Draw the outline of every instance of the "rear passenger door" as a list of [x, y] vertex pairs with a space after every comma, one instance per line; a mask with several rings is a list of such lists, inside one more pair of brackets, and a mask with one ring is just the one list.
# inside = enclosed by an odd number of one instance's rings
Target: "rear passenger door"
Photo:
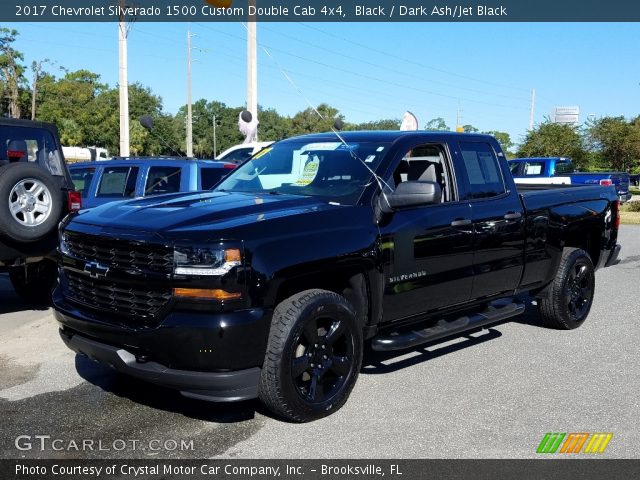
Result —
[[502, 172], [508, 168], [504, 157], [499, 158], [491, 144], [485, 141], [459, 142], [459, 158], [466, 181], [466, 196], [471, 206], [471, 218], [474, 230], [474, 249], [472, 298], [476, 299], [510, 291], [518, 287], [524, 264], [523, 252], [524, 246], [524, 214], [521, 202], [515, 189], [508, 187]]

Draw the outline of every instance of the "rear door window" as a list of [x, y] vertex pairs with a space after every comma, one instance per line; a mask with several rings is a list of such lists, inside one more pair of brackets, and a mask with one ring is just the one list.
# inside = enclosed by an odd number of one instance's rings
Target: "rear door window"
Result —
[[221, 168], [201, 168], [201, 189], [206, 190], [210, 189], [214, 186], [227, 174], [231, 171], [231, 169]]
[[460, 146], [469, 184], [469, 193], [471, 198], [484, 198], [493, 197], [506, 192], [506, 190], [497, 158], [492, 148], [489, 144], [480, 142], [461, 142]]
[[153, 195], [180, 192], [181, 174], [181, 167], [161, 166], [159, 167], [151, 167], [149, 170], [145, 187], [145, 195]]
[[91, 185], [92, 180], [95, 174], [95, 167], [88, 167], [86, 168], [77, 168], [71, 169], [71, 175], [75, 190], [81, 192], [82, 198], [87, 198]]
[[97, 195], [102, 197], [125, 198], [131, 198], [135, 196], [135, 187], [139, 171], [138, 167], [106, 167], [103, 171], [98, 190]]

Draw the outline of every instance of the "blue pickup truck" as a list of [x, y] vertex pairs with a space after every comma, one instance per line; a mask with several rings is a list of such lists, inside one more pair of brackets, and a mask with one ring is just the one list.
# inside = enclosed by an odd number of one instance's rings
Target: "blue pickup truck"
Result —
[[215, 161], [165, 157], [131, 157], [105, 161], [76, 163], [69, 166], [70, 171], [76, 190], [81, 191], [83, 208], [90, 208], [114, 201], [168, 193], [189, 192], [210, 189], [236, 167], [234, 163]]
[[555, 184], [564, 185], [568, 184], [614, 186], [621, 202], [627, 201], [632, 197], [629, 191], [630, 175], [625, 172], [577, 172], [570, 158], [560, 157], [536, 157], [534, 158], [517, 158], [509, 161], [509, 168], [517, 184], [531, 184], [550, 185]]

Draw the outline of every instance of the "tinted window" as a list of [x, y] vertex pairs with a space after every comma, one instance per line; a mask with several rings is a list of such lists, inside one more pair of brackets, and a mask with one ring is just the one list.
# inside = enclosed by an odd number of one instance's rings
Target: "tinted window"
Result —
[[86, 168], [75, 168], [71, 170], [71, 174], [72, 180], [74, 184], [75, 190], [80, 191], [82, 198], [86, 198], [89, 192], [90, 186], [95, 173], [95, 168], [90, 167]]
[[575, 170], [571, 161], [570, 160], [566, 160], [564, 161], [560, 161], [556, 162], [555, 169], [555, 175], [559, 175], [564, 174], [573, 173]]
[[461, 142], [460, 146], [468, 178], [471, 198], [482, 198], [495, 196], [505, 192], [505, 189], [499, 165], [497, 159], [493, 150], [489, 144], [481, 143], [473, 143]]
[[210, 189], [214, 186], [227, 174], [232, 170], [224, 168], [202, 168], [201, 171], [201, 189], [206, 190]]
[[253, 151], [253, 147], [248, 147], [246, 148], [241, 148], [233, 151], [223, 157], [218, 158], [217, 160], [223, 160], [227, 162], [239, 164], [243, 162], [251, 157]]
[[519, 162], [510, 162], [509, 165], [510, 171], [513, 175], [517, 175], [518, 174], [521, 163]]
[[175, 193], [180, 191], [181, 171], [181, 167], [160, 166], [162, 167], [150, 167], [145, 188], [145, 195], [152, 195], [170, 193]]
[[51, 133], [45, 129], [23, 127], [3, 126], [0, 135], [0, 161], [12, 162], [36, 162], [48, 171], [53, 175], [61, 176], [64, 175], [62, 156]]
[[135, 186], [138, 173], [138, 167], [106, 167], [103, 171], [98, 190], [97, 195], [105, 197], [118, 197], [127, 198], [135, 196]]

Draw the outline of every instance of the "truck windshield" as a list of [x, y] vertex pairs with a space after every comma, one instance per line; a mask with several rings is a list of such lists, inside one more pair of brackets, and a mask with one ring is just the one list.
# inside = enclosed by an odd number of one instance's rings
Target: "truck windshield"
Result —
[[388, 143], [363, 142], [359, 143], [325, 142], [285, 142], [262, 150], [223, 180], [214, 190], [221, 191], [256, 193], [287, 194], [318, 197], [326, 201], [352, 205], [356, 203], [364, 190], [374, 180], [372, 172], [376, 170], [389, 145]]

